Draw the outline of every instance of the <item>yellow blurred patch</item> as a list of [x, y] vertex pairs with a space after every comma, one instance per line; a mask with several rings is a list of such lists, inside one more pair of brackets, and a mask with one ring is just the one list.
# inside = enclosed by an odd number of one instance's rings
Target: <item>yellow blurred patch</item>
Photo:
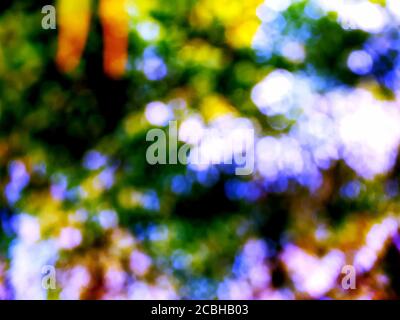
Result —
[[232, 115], [236, 113], [235, 109], [224, 97], [216, 95], [208, 96], [202, 101], [200, 108], [203, 115], [206, 121], [212, 121], [220, 117], [228, 115]]
[[179, 59], [184, 62], [189, 63], [200, 66], [213, 69], [218, 69], [222, 67], [224, 63], [224, 56], [222, 51], [218, 48], [214, 47], [210, 45], [206, 42], [199, 39], [195, 39], [186, 44], [181, 50], [179, 54]]
[[195, 6], [191, 15], [191, 21], [192, 25], [202, 28], [207, 27], [215, 21], [223, 24], [227, 30], [226, 35], [226, 41], [232, 46], [236, 48], [251, 47], [253, 36], [260, 23], [256, 15], [256, 9], [262, 4], [263, 0], [250, 0], [246, 1], [238, 0], [223, 0], [219, 1], [209, 0], [200, 0]]

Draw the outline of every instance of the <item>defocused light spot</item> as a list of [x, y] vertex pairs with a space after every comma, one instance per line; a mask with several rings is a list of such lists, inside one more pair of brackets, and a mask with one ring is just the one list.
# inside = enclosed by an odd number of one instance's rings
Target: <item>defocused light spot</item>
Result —
[[108, 167], [110, 168], [105, 168], [99, 175], [99, 179], [103, 187], [107, 189], [111, 188], [113, 186], [115, 178], [115, 168], [113, 167]]
[[133, 251], [130, 257], [130, 267], [134, 274], [140, 276], [144, 276], [148, 271], [151, 266], [152, 262], [150, 258], [150, 257], [139, 251], [135, 250], [136, 251]]
[[87, 169], [92, 170], [96, 170], [102, 167], [107, 163], [108, 159], [108, 158], [99, 152], [97, 151], [89, 151], [85, 156], [83, 162], [83, 166]]
[[61, 249], [66, 249], [70, 250], [80, 245], [82, 240], [82, 236], [81, 231], [75, 228], [67, 227], [62, 229], [58, 239], [58, 244]]
[[179, 131], [179, 139], [184, 142], [191, 144], [195, 144], [199, 142], [203, 135], [205, 130], [203, 122], [200, 117], [196, 117], [195, 116], [191, 117], [188, 117], [190, 118], [184, 120], [180, 126]]
[[283, 56], [288, 59], [288, 60], [296, 63], [300, 63], [303, 62], [306, 56], [305, 50], [303, 45], [297, 42], [291, 41], [285, 43], [284, 44], [281, 50]]
[[377, 174], [386, 172], [392, 168], [395, 160], [397, 149], [400, 143], [400, 128], [398, 124], [400, 120], [400, 112], [397, 107], [388, 103], [384, 103], [374, 100], [370, 93], [359, 90], [350, 95], [348, 93], [342, 102], [336, 101], [334, 103], [341, 103], [337, 107], [337, 113], [342, 112], [343, 114], [338, 118], [339, 132], [343, 145], [343, 156], [349, 166], [356, 170], [358, 174], [366, 178], [372, 178]]
[[346, 198], [353, 199], [357, 198], [359, 196], [361, 189], [361, 185], [359, 181], [353, 181], [351, 182], [350, 182], [341, 188], [341, 195]]
[[191, 184], [189, 180], [184, 176], [183, 175], [180, 175], [176, 176], [172, 179], [171, 188], [174, 193], [179, 195], [188, 193], [191, 189]]
[[293, 77], [291, 73], [285, 70], [276, 70], [271, 73], [260, 83], [253, 88], [251, 96], [254, 103], [262, 112], [269, 116], [279, 114], [284, 114], [290, 107], [289, 99], [293, 88]]
[[12, 161], [10, 164], [8, 169], [10, 177], [10, 182], [6, 185], [4, 193], [9, 203], [13, 204], [19, 200], [22, 191], [28, 184], [30, 180], [29, 172], [28, 174], [24, 163], [20, 161]]
[[345, 255], [340, 251], [336, 250], [332, 250], [322, 258], [315, 257], [300, 248], [293, 245], [288, 245], [285, 249], [282, 255], [282, 259], [289, 271], [296, 287], [299, 291], [308, 293], [312, 297], [317, 298], [322, 296], [334, 286], [340, 273], [345, 261]]
[[105, 229], [109, 229], [114, 228], [117, 226], [118, 222], [118, 217], [116, 212], [112, 210], [104, 210], [100, 212], [98, 217], [100, 225]]
[[151, 47], [146, 49], [144, 53], [143, 58], [138, 64], [138, 69], [143, 71], [148, 80], [155, 81], [162, 80], [167, 75], [168, 71], [167, 67], [163, 59], [157, 55], [154, 49]]
[[160, 204], [158, 196], [156, 192], [154, 191], [149, 191], [142, 196], [142, 203], [144, 208], [151, 211], [158, 211], [160, 208]]
[[153, 102], [149, 104], [146, 106], [145, 115], [150, 124], [157, 126], [164, 126], [168, 124], [173, 118], [173, 114], [170, 108], [165, 104], [157, 101], [158, 102]]
[[54, 181], [51, 186], [50, 189], [52, 197], [57, 200], [64, 200], [66, 195], [68, 183], [67, 178], [63, 175], [56, 175], [53, 179]]
[[137, 30], [142, 38], [147, 41], [153, 41], [157, 39], [159, 35], [160, 29], [159, 25], [155, 23], [151, 22], [142, 22], [137, 25]]
[[348, 59], [347, 64], [350, 70], [354, 73], [360, 75], [364, 75], [369, 73], [372, 69], [373, 65], [373, 61], [371, 57], [366, 51], [360, 50], [358, 51], [354, 51], [349, 55]]
[[40, 228], [39, 221], [34, 217], [30, 215], [26, 214], [21, 214], [17, 216], [17, 233], [20, 239], [25, 242], [28, 243], [33, 243], [39, 240], [40, 238]]
[[293, 0], [267, 0], [264, 2], [264, 6], [275, 11], [284, 11], [288, 8], [292, 1]]
[[389, 20], [384, 8], [378, 4], [375, 4], [368, 1], [349, 1], [345, 0], [325, 1], [318, 0], [318, 4], [327, 12], [337, 12], [340, 23], [347, 29], [361, 29], [367, 32], [376, 33], [381, 32]]
[[90, 272], [88, 271], [87, 267], [81, 265], [77, 265], [70, 269], [64, 270], [66, 271], [61, 272], [60, 279], [60, 283], [62, 287], [62, 290], [60, 294], [60, 298], [64, 300], [76, 300], [80, 299], [81, 294], [84, 289], [90, 284], [91, 278]]

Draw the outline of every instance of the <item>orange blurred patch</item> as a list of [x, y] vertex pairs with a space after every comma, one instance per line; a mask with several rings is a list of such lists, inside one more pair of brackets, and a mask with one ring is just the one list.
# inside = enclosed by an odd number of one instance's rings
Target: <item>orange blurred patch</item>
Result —
[[77, 67], [81, 58], [86, 43], [90, 25], [91, 5], [91, 0], [82, 0], [78, 1], [64, 0], [58, 0], [58, 21], [59, 35], [56, 62], [59, 68], [64, 72], [69, 72]]
[[100, 6], [100, 16], [103, 28], [104, 54], [104, 67], [105, 73], [114, 78], [122, 76], [125, 71], [128, 57], [127, 53], [128, 49], [128, 13], [126, 9], [126, 0], [102, 0]]
[[[82, 0], [78, 1], [66, 0], [58, 0], [58, 16], [59, 30], [58, 47], [56, 61], [59, 68], [64, 72], [69, 72], [75, 69], [79, 64], [87, 39], [90, 26], [91, 12], [91, 0]], [[128, 57], [128, 13], [126, 9], [126, 0], [101, 0], [99, 10], [100, 19], [103, 27], [104, 61], [104, 72], [109, 76], [113, 78], [118, 78], [122, 76], [125, 71]]]

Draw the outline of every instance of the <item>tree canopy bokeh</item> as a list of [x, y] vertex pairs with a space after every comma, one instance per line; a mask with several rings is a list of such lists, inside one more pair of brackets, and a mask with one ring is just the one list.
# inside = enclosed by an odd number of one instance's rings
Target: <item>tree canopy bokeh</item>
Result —
[[[399, 172], [400, 118], [399, 0], [265, 0], [176, 0], [172, 2], [157, 0], [92, 1], [79, 1], [82, 11], [66, 10], [67, 1], [2, 0], [0, 4], [0, 229], [0, 298], [7, 299], [352, 299], [394, 299], [400, 296]], [[167, 129], [170, 120], [179, 121], [179, 144], [187, 143], [201, 152], [218, 158], [235, 128], [249, 128], [255, 131], [255, 170], [251, 176], [235, 176], [235, 165], [151, 165], [146, 161], [147, 133], [153, 128]], [[64, 9], [57, 30], [44, 30], [41, 26], [45, 4]], [[48, 291], [42, 287], [42, 269], [47, 265], [57, 268], [57, 289]], [[357, 273], [357, 289], [345, 290], [341, 283], [345, 265], [353, 266]], [[201, 139], [210, 129], [221, 133], [221, 139], [213, 144], [200, 144]], [[81, 37], [62, 41], [76, 30]], [[113, 28], [115, 21], [121, 22], [116, 32]]]

